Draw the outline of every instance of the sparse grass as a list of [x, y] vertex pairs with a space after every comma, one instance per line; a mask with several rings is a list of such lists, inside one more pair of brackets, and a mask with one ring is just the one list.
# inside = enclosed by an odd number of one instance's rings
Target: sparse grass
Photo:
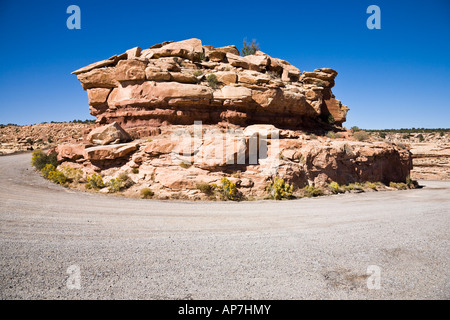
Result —
[[268, 186], [267, 190], [271, 199], [275, 200], [290, 199], [292, 198], [293, 190], [293, 186], [286, 183], [285, 183], [284, 179], [277, 177], [275, 177], [272, 183]]

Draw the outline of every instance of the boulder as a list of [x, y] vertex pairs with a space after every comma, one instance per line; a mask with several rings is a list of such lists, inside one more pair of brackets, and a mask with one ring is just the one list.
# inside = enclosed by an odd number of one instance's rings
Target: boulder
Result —
[[84, 144], [61, 144], [56, 147], [57, 156], [57, 160], [59, 161], [76, 160], [82, 158], [83, 158], [84, 152], [86, 145]]
[[118, 144], [120, 143], [127, 142], [132, 140], [131, 136], [117, 123], [113, 121], [113, 123], [93, 129], [88, 135], [87, 138], [91, 143], [98, 145]]
[[115, 77], [116, 73], [115, 72], [115, 68], [105, 67], [107, 68], [94, 69], [90, 71], [78, 74], [77, 77], [80, 82], [85, 90], [91, 88], [113, 88], [118, 86], [119, 84], [118, 80]]
[[135, 143], [126, 143], [122, 144], [110, 145], [105, 145], [87, 148], [84, 151], [84, 157], [86, 160], [95, 161], [113, 160], [115, 159], [122, 158], [128, 155], [132, 152], [137, 150], [139, 144]]
[[92, 89], [87, 89], [88, 97], [90, 106], [95, 106], [103, 104], [106, 102], [108, 96], [112, 89], [110, 88], [90, 88]]

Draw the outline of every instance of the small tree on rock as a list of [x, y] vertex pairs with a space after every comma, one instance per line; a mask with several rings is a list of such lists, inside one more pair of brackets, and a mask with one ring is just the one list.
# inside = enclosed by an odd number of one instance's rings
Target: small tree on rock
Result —
[[259, 44], [256, 43], [255, 39], [253, 39], [251, 44], [247, 43], [245, 39], [243, 41], [243, 47], [241, 50], [241, 55], [244, 56], [250, 55], [254, 54], [260, 49]]

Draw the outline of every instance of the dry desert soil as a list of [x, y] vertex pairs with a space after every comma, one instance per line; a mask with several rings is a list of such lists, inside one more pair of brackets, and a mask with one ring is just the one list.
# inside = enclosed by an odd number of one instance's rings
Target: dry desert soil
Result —
[[[0, 156], [0, 299], [450, 299], [450, 181], [421, 181], [422, 189], [342, 195], [288, 201], [222, 202], [192, 202], [143, 200], [69, 190], [47, 181], [30, 166], [31, 153]], [[67, 286], [69, 266], [79, 266], [81, 289], [71, 289]], [[376, 265], [380, 271], [380, 289], [369, 289], [367, 268]]]

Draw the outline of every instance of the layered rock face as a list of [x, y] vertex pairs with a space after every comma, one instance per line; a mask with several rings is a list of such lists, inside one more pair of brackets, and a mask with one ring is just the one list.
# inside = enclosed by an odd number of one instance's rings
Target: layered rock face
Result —
[[286, 61], [272, 57], [260, 51], [244, 57], [240, 56], [238, 49], [234, 46], [216, 48], [204, 44], [198, 39], [189, 39], [178, 42], [165, 42], [143, 50], [138, 47], [131, 49], [124, 53], [82, 68], [73, 72], [78, 78], [88, 95], [91, 113], [102, 124], [116, 122], [124, 128], [170, 125], [191, 125], [195, 121], [201, 121], [205, 124], [213, 124], [246, 126], [253, 124], [273, 124], [281, 128], [316, 128], [326, 125], [331, 114], [337, 126], [345, 121], [348, 108], [335, 98], [331, 90], [338, 72], [328, 68], [316, 69], [312, 72], [303, 72]]
[[217, 183], [225, 176], [234, 183], [245, 197], [263, 198], [267, 196], [267, 188], [274, 177], [280, 177], [293, 186], [296, 192], [307, 186], [327, 188], [328, 184], [334, 181], [342, 185], [357, 182], [382, 182], [388, 185], [391, 181], [404, 182], [412, 167], [411, 154], [408, 150], [394, 144], [380, 141], [355, 141], [350, 138], [331, 139], [327, 137], [318, 137], [308, 135], [300, 131], [279, 129], [272, 125], [254, 125], [236, 129], [224, 129], [216, 125], [204, 126], [168, 126], [163, 128], [160, 134], [155, 135], [148, 139], [140, 139], [128, 142], [128, 136], [122, 134], [123, 130], [116, 122], [93, 130], [88, 136], [87, 143], [59, 145], [56, 149], [61, 166], [81, 169], [87, 177], [94, 173], [100, 173], [106, 182], [126, 172], [135, 184], [124, 193], [131, 196], [139, 196], [139, 191], [143, 188], [150, 188], [156, 194], [155, 198], [172, 198], [179, 196], [190, 199], [204, 199], [204, 195], [199, 189], [198, 185]]
[[[306, 186], [327, 188], [332, 181], [341, 184], [370, 181], [384, 183], [405, 181], [412, 167], [411, 152], [392, 143], [372, 141], [356, 142], [351, 137], [351, 132], [338, 127], [345, 121], [348, 108], [335, 98], [331, 90], [338, 72], [328, 68], [316, 69], [312, 72], [302, 72], [286, 61], [271, 57], [260, 51], [242, 58], [234, 45], [216, 48], [202, 44], [198, 39], [162, 43], [145, 50], [136, 47], [124, 53], [74, 71], [88, 95], [91, 113], [96, 116], [100, 126], [90, 132], [83, 143], [59, 145], [56, 149], [61, 167], [68, 166], [82, 170], [86, 178], [93, 173], [101, 173], [105, 183], [126, 173], [134, 183], [125, 193], [137, 197], [141, 188], [150, 188], [158, 198], [172, 198], [177, 194], [190, 199], [205, 199], [200, 186], [218, 184], [224, 176], [232, 181], [245, 197], [265, 198], [270, 183], [277, 177], [292, 185], [295, 192], [302, 192]], [[311, 133], [323, 134], [329, 130], [341, 131], [339, 138], [320, 136]]]

